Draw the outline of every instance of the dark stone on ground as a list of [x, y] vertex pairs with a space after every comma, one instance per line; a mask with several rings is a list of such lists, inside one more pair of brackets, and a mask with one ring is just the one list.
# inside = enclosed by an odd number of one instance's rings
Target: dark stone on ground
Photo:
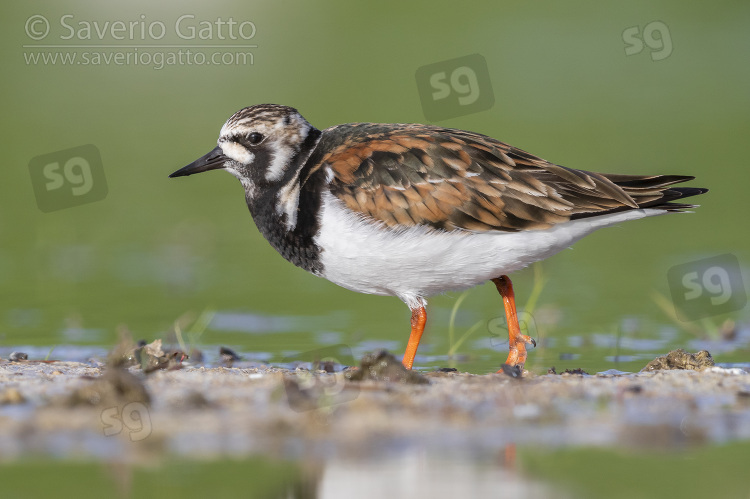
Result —
[[336, 363], [331, 360], [325, 360], [321, 361], [317, 360], [312, 363], [312, 370], [320, 371], [324, 371], [327, 373], [336, 373]]
[[240, 356], [234, 351], [227, 347], [225, 347], [221, 346], [219, 352], [222, 357], [226, 356], [230, 358], [232, 360], [240, 360]]
[[547, 374], [561, 375], [566, 374], [588, 375], [590, 374], [581, 368], [577, 368], [572, 370], [568, 369], [558, 374], [554, 366], [548, 370]]
[[233, 363], [241, 359], [239, 355], [231, 349], [227, 347], [222, 346], [219, 350], [220, 356], [220, 363], [228, 367], [232, 367]]
[[9, 360], [15, 362], [28, 360], [28, 356], [26, 353], [20, 352], [12, 352], [9, 356]]

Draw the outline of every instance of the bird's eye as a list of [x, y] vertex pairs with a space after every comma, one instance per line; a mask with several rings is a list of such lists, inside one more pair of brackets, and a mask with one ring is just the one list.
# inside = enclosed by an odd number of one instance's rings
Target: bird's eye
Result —
[[263, 135], [257, 132], [251, 132], [247, 137], [248, 142], [253, 145], [256, 145], [260, 143], [263, 139]]

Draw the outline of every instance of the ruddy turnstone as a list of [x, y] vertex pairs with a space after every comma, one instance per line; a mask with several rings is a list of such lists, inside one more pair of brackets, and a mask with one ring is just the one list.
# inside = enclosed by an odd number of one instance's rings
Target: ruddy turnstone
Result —
[[399, 297], [411, 309], [411, 332], [402, 363], [411, 369], [426, 322], [426, 297], [448, 291], [463, 290], [492, 279], [502, 297], [509, 330], [509, 353], [506, 364], [522, 368], [527, 356], [526, 346], [535, 340], [522, 334], [518, 325], [512, 284], [507, 274], [552, 255], [599, 228], [627, 221], [695, 207], [674, 201], [708, 191], [702, 188], [669, 186], [695, 178], [681, 175], [628, 175], [596, 173], [559, 166], [487, 136], [467, 131], [419, 124], [350, 123], [319, 130], [307, 122], [294, 107], [266, 104], [244, 108], [231, 116], [221, 129], [217, 148], [169, 176], [178, 177], [223, 168], [238, 178], [244, 187], [247, 205], [260, 232], [285, 259], [309, 272], [356, 292]]

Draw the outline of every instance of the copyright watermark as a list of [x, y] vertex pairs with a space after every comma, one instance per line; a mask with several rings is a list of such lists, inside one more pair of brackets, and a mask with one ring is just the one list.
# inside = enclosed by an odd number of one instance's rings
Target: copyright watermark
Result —
[[89, 144], [33, 157], [29, 163], [29, 170], [33, 189], [38, 206], [41, 211], [46, 213], [102, 200], [107, 196], [108, 190], [100, 153], [96, 146]]
[[473, 54], [453, 59], [439, 62], [423, 66], [417, 69], [415, 76], [418, 90], [424, 114], [429, 121], [438, 121], [487, 110], [493, 107], [495, 101], [486, 60], [481, 54]]
[[142, 13], [137, 19], [93, 21], [76, 19], [73, 14], [66, 14], [50, 21], [46, 16], [35, 14], [26, 19], [25, 31], [30, 40], [39, 41], [47, 39], [50, 34], [52, 26], [56, 27], [54, 39], [65, 41], [73, 40], [84, 41], [96, 40], [137, 41], [151, 40], [156, 41], [164, 39], [170, 33], [180, 39], [189, 41], [200, 40], [206, 41], [211, 40], [239, 40], [248, 41], [253, 39], [258, 31], [253, 21], [246, 20], [238, 21], [231, 17], [224, 19], [220, 17], [208, 20], [202, 20], [191, 14], [183, 14], [171, 22], [159, 20], [150, 20]]
[[622, 33], [622, 39], [625, 44], [625, 55], [630, 56], [640, 54], [647, 47], [649, 51], [652, 61], [659, 61], [665, 59], [671, 55], [673, 50], [672, 39], [668, 26], [664, 23], [660, 21], [652, 21], [643, 27], [637, 26], [628, 27]]
[[685, 322], [737, 311], [745, 307], [748, 301], [740, 263], [737, 257], [732, 254], [723, 254], [674, 266], [668, 270], [667, 278], [676, 312], [679, 318]]
[[45, 39], [49, 33], [50, 29], [50, 24], [46, 17], [39, 15], [32, 15], [27, 20], [25, 26], [25, 32], [30, 39], [37, 41]]
[[101, 414], [101, 420], [104, 436], [114, 436], [126, 431], [131, 441], [136, 442], [144, 439], [151, 435], [152, 429], [150, 414], [148, 408], [145, 404], [138, 402], [132, 402], [121, 407], [117, 406], [104, 409]]
[[170, 20], [152, 19], [143, 14], [132, 19], [92, 20], [80, 19], [71, 13], [54, 18], [35, 14], [26, 19], [24, 29], [30, 43], [23, 44], [25, 64], [37, 66], [59, 65], [92, 66], [147, 66], [157, 70], [176, 65], [253, 65], [257, 27], [252, 20], [219, 17], [208, 19], [201, 19], [192, 14], [183, 14]]

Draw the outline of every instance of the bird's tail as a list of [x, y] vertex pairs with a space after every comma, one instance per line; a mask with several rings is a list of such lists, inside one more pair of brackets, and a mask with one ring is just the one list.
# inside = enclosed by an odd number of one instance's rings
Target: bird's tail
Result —
[[689, 187], [670, 187], [670, 186], [692, 180], [694, 176], [670, 175], [644, 176], [602, 174], [607, 178], [624, 190], [637, 203], [639, 208], [645, 208], [662, 209], [668, 211], [679, 211], [696, 207], [698, 205], [673, 202], [677, 200], [702, 194], [709, 190], [705, 188]]
[[[638, 209], [658, 209], [670, 212], [677, 212], [697, 207], [697, 205], [675, 201], [705, 193], [709, 189], [693, 187], [672, 187], [673, 185], [693, 180], [694, 176], [672, 175], [658, 175], [652, 176], [609, 174], [599, 174], [614, 184], [632, 200]], [[577, 213], [571, 218], [581, 218], [635, 209], [635, 206], [620, 206], [604, 212]]]

